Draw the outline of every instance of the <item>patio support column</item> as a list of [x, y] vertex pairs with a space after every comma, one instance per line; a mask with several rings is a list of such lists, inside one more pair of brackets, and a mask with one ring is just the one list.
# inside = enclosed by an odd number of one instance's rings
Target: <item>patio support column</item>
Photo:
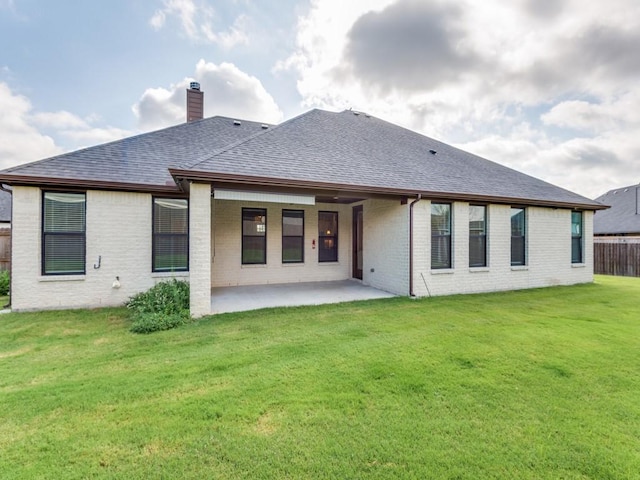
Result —
[[211, 314], [211, 184], [191, 183], [190, 187], [189, 216], [189, 257], [190, 279], [190, 312], [193, 318], [197, 318]]

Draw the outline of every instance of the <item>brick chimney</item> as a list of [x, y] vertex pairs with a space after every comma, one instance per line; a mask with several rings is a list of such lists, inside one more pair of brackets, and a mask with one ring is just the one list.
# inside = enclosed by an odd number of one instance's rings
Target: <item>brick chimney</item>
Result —
[[204, 93], [200, 89], [200, 84], [197, 82], [191, 82], [190, 86], [187, 90], [186, 110], [187, 112], [187, 122], [190, 122], [203, 119], [203, 109]]

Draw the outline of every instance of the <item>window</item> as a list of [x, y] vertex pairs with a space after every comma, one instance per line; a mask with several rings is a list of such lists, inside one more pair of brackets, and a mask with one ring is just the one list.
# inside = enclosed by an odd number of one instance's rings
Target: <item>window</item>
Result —
[[42, 275], [79, 274], [85, 274], [86, 236], [86, 193], [44, 192], [43, 198], [42, 243]]
[[188, 228], [189, 216], [187, 199], [161, 198], [153, 198], [153, 228], [152, 251], [152, 268], [153, 272], [176, 271], [188, 271], [188, 249], [189, 239]]
[[526, 265], [525, 249], [526, 243], [526, 232], [525, 228], [526, 218], [526, 210], [523, 208], [511, 208], [511, 265], [514, 266]]
[[571, 223], [572, 246], [571, 251], [572, 259], [572, 263], [583, 263], [583, 249], [582, 245], [583, 227], [583, 212], [571, 212]]
[[319, 262], [338, 262], [338, 212], [332, 212], [320, 211], [318, 214], [319, 243], [318, 258]]
[[452, 267], [451, 248], [451, 204], [431, 203], [431, 269], [444, 269]]
[[282, 210], [282, 263], [302, 263], [304, 260], [304, 211], [300, 210]]
[[242, 264], [266, 264], [266, 209], [242, 208]]
[[481, 206], [471, 205], [469, 208], [469, 267], [486, 267], [487, 263], [486, 248], [487, 229], [486, 218], [486, 206]]

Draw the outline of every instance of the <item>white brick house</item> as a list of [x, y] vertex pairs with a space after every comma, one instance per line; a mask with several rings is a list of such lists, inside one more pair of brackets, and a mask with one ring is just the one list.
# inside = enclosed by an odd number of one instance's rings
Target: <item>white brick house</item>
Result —
[[19, 310], [121, 305], [130, 296], [166, 278], [183, 278], [191, 283], [191, 314], [197, 317], [211, 313], [211, 287], [356, 279], [368, 285], [400, 295], [424, 296], [482, 292], [590, 282], [593, 277], [593, 211], [603, 208], [601, 204], [408, 130], [364, 114], [314, 110], [275, 127], [214, 117], [0, 171], [0, 183], [11, 186], [13, 197], [12, 309]]

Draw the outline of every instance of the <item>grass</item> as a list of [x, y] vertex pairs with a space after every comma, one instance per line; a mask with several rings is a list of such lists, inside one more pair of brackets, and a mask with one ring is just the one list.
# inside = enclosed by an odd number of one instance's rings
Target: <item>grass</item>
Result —
[[326, 306], [268, 310], [213, 316], [175, 330], [147, 335], [130, 334], [124, 309], [13, 314], [0, 316], [0, 443], [2, 478], [211, 478], [304, 479], [413, 478], [623, 479], [640, 477], [640, 279], [598, 277], [596, 284], [505, 293], [415, 300], [400, 298]]

